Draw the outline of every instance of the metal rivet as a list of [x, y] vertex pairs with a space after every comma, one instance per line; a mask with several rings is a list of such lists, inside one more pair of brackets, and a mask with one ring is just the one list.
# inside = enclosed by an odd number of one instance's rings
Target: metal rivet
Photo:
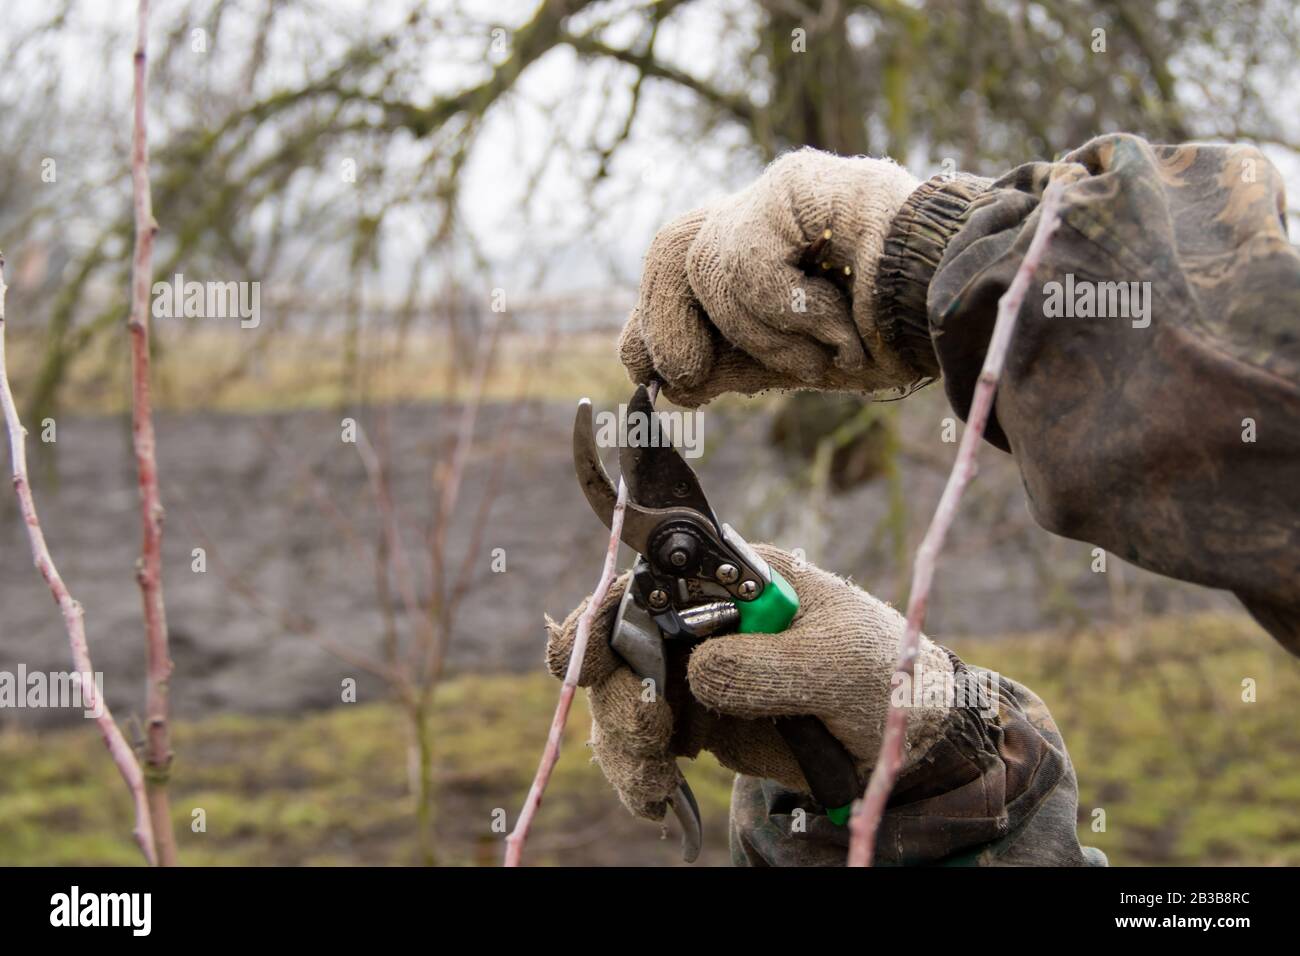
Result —
[[659, 609], [667, 606], [669, 602], [669, 596], [663, 589], [656, 589], [651, 591], [648, 597], [649, 604], [654, 608]]
[[718, 581], [725, 585], [733, 584], [739, 577], [739, 572], [736, 566], [728, 563], [723, 563], [717, 568], [716, 575]]

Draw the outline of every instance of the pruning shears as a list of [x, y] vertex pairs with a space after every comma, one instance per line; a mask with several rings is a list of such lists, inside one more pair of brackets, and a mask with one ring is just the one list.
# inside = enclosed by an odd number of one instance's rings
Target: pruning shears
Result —
[[[729, 525], [718, 520], [694, 472], [669, 441], [652, 440], [636, 444], [620, 443], [619, 464], [628, 491], [620, 540], [638, 554], [609, 639], [613, 649], [643, 681], [647, 680], [671, 702], [690, 697], [684, 671], [691, 648], [710, 637], [733, 633], [780, 633], [788, 627], [799, 609], [798, 597], [789, 582], [774, 569]], [[859, 788], [852, 756], [816, 716], [800, 715], [775, 718], [776, 727], [793, 753], [815, 798], [837, 825], [846, 823]], [[615, 485], [601, 462], [590, 401], [580, 401], [572, 434], [575, 471], [588, 503], [607, 527], [611, 527], [617, 496]], [[698, 804], [684, 778], [670, 802], [683, 830], [682, 855], [690, 863], [698, 857], [702, 833]], [[655, 412], [647, 387], [639, 386], [627, 406], [628, 419], [638, 414], [651, 422]]]

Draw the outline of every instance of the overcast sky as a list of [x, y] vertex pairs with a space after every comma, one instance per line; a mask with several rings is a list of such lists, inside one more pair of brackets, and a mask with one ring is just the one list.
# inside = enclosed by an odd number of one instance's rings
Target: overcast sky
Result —
[[[535, 263], [540, 257], [553, 260], [544, 291], [591, 288], [610, 284], [612, 270], [625, 285], [635, 282], [641, 257], [655, 229], [671, 216], [748, 183], [760, 170], [754, 154], [737, 148], [743, 141], [738, 135], [729, 143], [724, 132], [705, 142], [689, 135], [694, 122], [693, 95], [662, 82], [648, 82], [630, 140], [622, 147], [609, 178], [599, 185], [592, 201], [587, 201], [587, 180], [593, 163], [591, 154], [557, 155], [529, 192], [523, 171], [532, 170], [544, 154], [557, 116], [573, 140], [607, 142], [622, 123], [633, 74], [629, 66], [581, 64], [567, 47], [558, 48], [531, 67], [508, 102], [495, 109], [479, 136], [464, 174], [461, 210], [469, 228], [492, 261], [493, 282], [517, 285], [535, 274]], [[135, 0], [92, 0], [82, 3], [74, 29], [64, 31], [55, 60], [28, 64], [28, 69], [59, 69], [66, 97], [110, 96], [123, 115], [105, 118], [103, 128], [85, 128], [89, 156], [98, 152], [91, 144], [105, 129], [125, 130], [130, 97], [129, 55], [115, 55], [101, 68], [102, 51], [110, 44], [126, 51], [133, 26]], [[706, 76], [718, 62], [727, 62], [727, 45], [744, 42], [744, 33], [720, 29], [723, 11], [744, 17], [751, 8], [739, 0], [699, 0], [676, 11], [663, 27], [655, 49], [659, 57], [689, 71]], [[409, 0], [318, 0], [318, 15], [306, 27], [321, 38], [326, 54], [339, 55], [355, 40], [357, 29], [376, 30], [399, 23], [410, 8]], [[431, 50], [424, 77], [432, 89], [459, 89], [475, 71], [486, 71], [491, 64], [447, 62]], [[517, 25], [526, 21], [536, 8], [535, 0], [471, 1], [463, 6], [486, 21]], [[291, 45], [273, 49], [266, 81], [271, 87], [300, 78], [308, 57]], [[428, 218], [411, 213], [393, 224], [410, 245], [397, 244], [398, 252], [385, 265], [394, 275], [405, 274], [400, 248], [421, 249]], [[181, 0], [156, 0], [152, 44], [160, 47], [163, 28], [188, 7]], [[21, 27], [48, 15], [44, 5], [7, 2], [3, 22]], [[155, 136], [164, 137], [169, 122], [167, 91], [156, 84], [150, 90]], [[251, 21], [229, 18], [219, 41], [228, 48], [252, 43]], [[1300, 164], [1281, 149], [1268, 151], [1281, 167], [1292, 197], [1300, 196]], [[917, 157], [899, 157], [923, 178], [936, 171], [917, 162]], [[243, 56], [213, 57], [211, 63], [239, 64]], [[604, 116], [598, 108], [607, 101], [614, 107]], [[593, 206], [600, 211], [594, 224], [589, 221]], [[630, 42], [631, 37], [611, 37], [611, 42]], [[291, 44], [292, 32], [286, 31], [281, 42]]]

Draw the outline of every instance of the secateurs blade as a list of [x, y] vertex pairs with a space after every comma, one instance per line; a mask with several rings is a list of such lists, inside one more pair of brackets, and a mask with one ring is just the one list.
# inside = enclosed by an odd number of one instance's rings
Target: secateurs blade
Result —
[[[627, 419], [647, 426], [637, 431], [642, 441], [619, 441], [620, 466], [628, 493], [620, 539], [639, 555], [609, 638], [612, 647], [636, 674], [672, 701], [688, 693], [681, 670], [690, 648], [709, 637], [731, 633], [779, 633], [787, 628], [799, 609], [795, 590], [729, 525], [719, 520], [704, 494], [695, 473], [661, 432], [647, 388], [640, 386], [627, 405]], [[859, 788], [852, 757], [815, 716], [798, 715], [776, 719], [777, 728], [792, 750], [814, 795], [834, 822], [843, 824]], [[573, 435], [574, 468], [587, 500], [607, 528], [611, 526], [618, 494], [601, 461], [590, 401], [583, 399], [578, 406]], [[684, 778], [670, 803], [683, 829], [683, 857], [689, 862], [698, 857], [702, 832], [696, 800]]]

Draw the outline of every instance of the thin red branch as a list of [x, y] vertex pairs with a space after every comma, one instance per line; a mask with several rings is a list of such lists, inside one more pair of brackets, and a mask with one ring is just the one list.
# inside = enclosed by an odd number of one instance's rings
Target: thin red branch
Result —
[[346, 663], [383, 680], [397, 691], [403, 700], [413, 700], [415, 695], [403, 674], [381, 662], [351, 651], [345, 646], [321, 634], [314, 619], [295, 610], [285, 607], [262, 594], [253, 583], [226, 564], [216, 543], [207, 532], [197, 514], [182, 501], [182, 519], [188, 518], [190, 529], [205, 550], [213, 569], [229, 591], [242, 600], [251, 610], [277, 625], [284, 633], [307, 638]]
[[143, 772], [130, 746], [117, 724], [106, 702], [97, 699], [98, 690], [86, 639], [83, 608], [71, 595], [51, 557], [39, 520], [27, 474], [25, 447], [26, 430], [21, 424], [9, 384], [5, 359], [5, 302], [4, 259], [0, 254], [0, 404], [9, 436], [13, 483], [35, 563], [61, 612], [69, 639], [75, 673], [92, 676], [91, 680], [82, 679], [83, 704], [86, 710], [98, 713], [96, 721], [105, 744], [130, 792], [135, 810], [134, 836], [148, 864], [155, 865], [157, 857]]
[[485, 343], [479, 350], [474, 366], [469, 398], [461, 412], [454, 446], [448, 461], [435, 469], [434, 485], [438, 493], [428, 542], [432, 583], [431, 589], [442, 624], [440, 640], [427, 647], [423, 665], [426, 673], [433, 675], [435, 680], [440, 676], [454, 608], [449, 586], [451, 576], [447, 571], [447, 533], [455, 511], [473, 443], [479, 412], [483, 403], [487, 379], [504, 329], [504, 318], [498, 313]]
[[[940, 500], [915, 559], [905, 631], [901, 640], [895, 674], [912, 680], [936, 562], [968, 481], [975, 475], [977, 450], [987, 423], [1007, 353], [1026, 292], [1052, 235], [1059, 225], [1060, 184], [1050, 184], [1043, 194], [1036, 231], [1014, 279], [999, 301], [997, 317], [955, 461]], [[908, 717], [907, 706], [891, 706], [878, 756], [863, 799], [859, 802], [852, 817], [848, 866], [871, 866], [876, 836], [889, 798], [901, 769]]]
[[620, 478], [617, 499], [611, 523], [611, 534], [601, 576], [595, 590], [578, 622], [574, 645], [542, 757], [516, 826], [508, 837], [504, 865], [511, 868], [520, 865], [523, 850], [534, 817], [559, 756], [564, 729], [576, 690], [590, 632], [597, 610], [603, 601], [615, 577], [615, 571], [627, 498], [626, 483]]
[[387, 575], [391, 567], [410, 627], [418, 633], [417, 646], [426, 646], [437, 640], [432, 620], [422, 607], [416, 593], [410, 560], [401, 532], [403, 524], [397, 512], [388, 475], [381, 458], [370, 441], [363, 427], [358, 423], [356, 433], [356, 447], [371, 486], [381, 521], [381, 552], [388, 560], [388, 566], [381, 565], [380, 573]]
[[134, 99], [132, 145], [132, 172], [135, 230], [130, 318], [128, 324], [131, 339], [133, 438], [141, 506], [142, 550], [136, 573], [143, 603], [147, 650], [145, 758], [147, 787], [159, 865], [176, 865], [176, 853], [167, 788], [172, 757], [168, 720], [171, 662], [161, 578], [161, 552], [163, 513], [158, 484], [155, 435], [152, 417], [149, 324], [153, 242], [158, 229], [152, 210], [148, 165], [149, 161], [146, 124], [148, 0], [139, 0], [134, 65]]
[[498, 435], [499, 443], [494, 450], [491, 468], [471, 531], [469, 545], [466, 549], [459, 574], [447, 600], [449, 615], [453, 615], [461, 600], [470, 589], [475, 563], [479, 558], [487, 521], [498, 493], [513, 440], [513, 434], [527, 402], [526, 396], [536, 370], [547, 363], [554, 347], [554, 329], [552, 328], [538, 352], [519, 377], [511, 406]]
[[374, 557], [364, 549], [353, 519], [342, 510], [315, 472], [318, 467], [296, 457], [285, 455], [283, 444], [264, 422], [257, 426], [264, 449], [294, 470], [299, 481], [304, 485], [320, 512], [334, 527], [337, 534], [349, 547], [359, 567], [374, 562]]
[[[610, 535], [600, 579], [578, 622], [574, 643], [560, 695], [540, 763], [515, 828], [508, 836], [504, 865], [508, 867], [519, 867], [531, 825], [559, 756], [564, 729], [577, 687], [592, 625], [598, 609], [604, 600], [616, 576], [616, 566], [628, 494], [626, 483], [620, 475], [616, 502], [611, 520]], [[651, 402], [655, 399], [658, 389], [653, 383], [650, 387]]]

